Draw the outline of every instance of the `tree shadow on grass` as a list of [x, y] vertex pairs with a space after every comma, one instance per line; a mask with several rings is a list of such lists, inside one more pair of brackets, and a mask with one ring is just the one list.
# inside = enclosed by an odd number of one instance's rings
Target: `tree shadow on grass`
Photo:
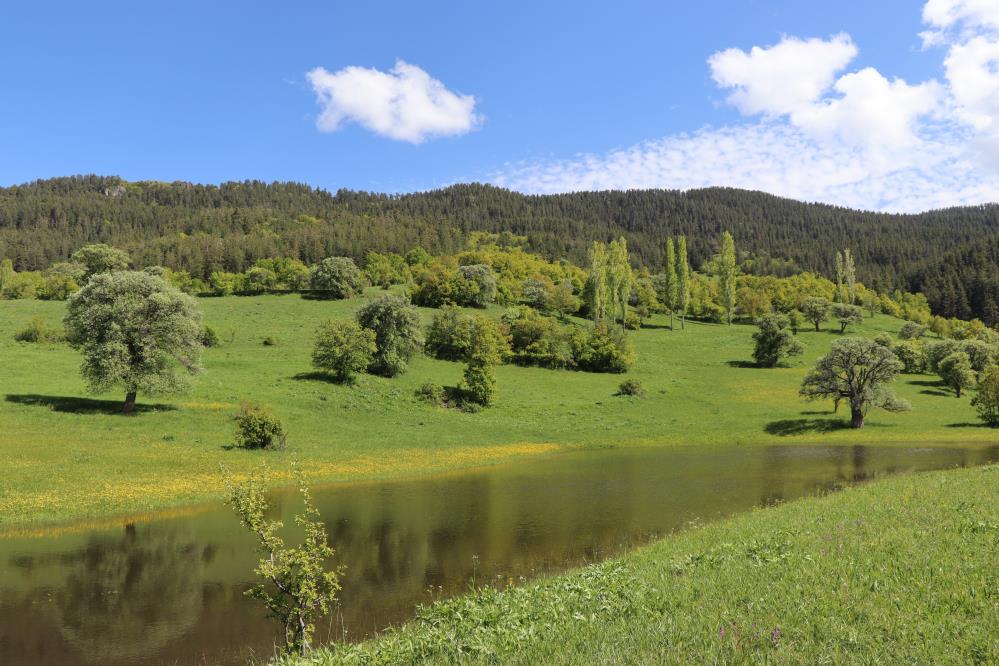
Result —
[[913, 386], [932, 387], [938, 388], [946, 386], [942, 380], [912, 380], [906, 383]]
[[752, 361], [742, 360], [730, 360], [725, 363], [730, 367], [736, 368], [751, 369], [757, 369], [761, 367], [758, 364]]
[[954, 397], [953, 394], [937, 389], [935, 390], [925, 389], [919, 392], [922, 395], [927, 395], [943, 397]]
[[51, 411], [78, 414], [105, 414], [129, 416], [141, 413], [169, 411], [175, 411], [177, 407], [167, 404], [148, 404], [136, 403], [133, 412], [126, 414], [122, 412], [123, 400], [104, 400], [66, 396], [51, 396], [36, 394], [8, 394], [4, 397], [7, 402], [24, 405], [48, 407]]
[[349, 380], [340, 379], [328, 373], [317, 371], [298, 373], [291, 378], [300, 381], [315, 381], [338, 385], [352, 385], [356, 382], [353, 379]]
[[845, 419], [829, 419], [803, 418], [801, 419], [787, 419], [770, 422], [763, 429], [769, 434], [779, 436], [792, 436], [813, 433], [827, 433], [850, 428], [850, 425]]
[[948, 424], [944, 427], [951, 428], [993, 428], [999, 430], [999, 425], [990, 425], [986, 423], [982, 422], [975, 422], [973, 423], [965, 422], [963, 423], [956, 423]]

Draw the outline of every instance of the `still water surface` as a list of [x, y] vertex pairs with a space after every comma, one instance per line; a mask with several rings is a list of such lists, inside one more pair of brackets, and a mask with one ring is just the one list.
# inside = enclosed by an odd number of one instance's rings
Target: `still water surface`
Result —
[[[430, 479], [334, 487], [316, 491], [316, 498], [345, 571], [340, 612], [319, 629], [323, 638], [357, 640], [412, 616], [415, 605], [466, 590], [472, 581], [499, 585], [601, 559], [697, 521], [711, 520], [755, 507], [831, 490], [853, 482], [894, 473], [983, 464], [999, 460], [999, 447], [772, 446], [768, 447], [688, 447], [577, 452]], [[186, 516], [156, 519], [123, 527], [56, 533], [50, 536], [5, 538], [0, 543], [0, 664], [24, 665], [244, 663], [249, 656], [269, 656], [276, 635], [256, 603], [243, 597], [256, 561], [252, 543], [229, 510], [222, 506]], [[288, 520], [297, 507], [294, 494], [273, 494], [274, 511]]]

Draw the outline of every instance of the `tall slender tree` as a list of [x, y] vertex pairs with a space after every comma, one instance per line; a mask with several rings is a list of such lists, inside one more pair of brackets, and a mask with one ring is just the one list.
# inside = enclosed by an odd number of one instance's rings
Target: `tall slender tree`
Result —
[[717, 268], [722, 299], [726, 310], [728, 324], [731, 325], [736, 304], [736, 287], [738, 271], [733, 235], [726, 231], [722, 235], [721, 249], [718, 261]]
[[627, 243], [626, 238], [622, 237], [610, 243], [608, 254], [609, 289], [613, 306], [612, 313], [612, 320], [620, 316], [620, 322], [624, 325], [627, 314], [627, 308], [633, 282], [633, 277], [628, 257]]
[[665, 265], [664, 278], [661, 287], [662, 292], [659, 296], [662, 302], [670, 312], [670, 329], [672, 330], [674, 326], [674, 316], [677, 305], [678, 295], [678, 288], [677, 259], [674, 241], [672, 237], [668, 237], [666, 242], [665, 249]]
[[593, 242], [589, 250], [590, 272], [588, 279], [590, 283], [587, 293], [588, 305], [592, 319], [596, 322], [602, 321], [606, 316], [608, 290], [607, 279], [607, 251], [604, 243]]
[[690, 273], [686, 237], [681, 235], [677, 241], [677, 265], [676, 278], [677, 288], [676, 309], [681, 318], [681, 328], [685, 330], [685, 320], [690, 303]]
[[857, 283], [855, 263], [850, 250], [848, 248], [843, 251], [843, 269], [846, 293], [847, 298], [846, 302], [852, 305], [856, 304], [857, 298]]
[[837, 250], [835, 259], [836, 275], [836, 291], [835, 302], [840, 303], [845, 303], [844, 292], [844, 287], [845, 269], [843, 253]]

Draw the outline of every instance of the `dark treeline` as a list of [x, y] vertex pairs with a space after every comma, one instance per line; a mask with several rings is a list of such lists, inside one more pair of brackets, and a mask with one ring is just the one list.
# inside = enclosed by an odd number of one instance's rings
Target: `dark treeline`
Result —
[[487, 185], [458, 185], [425, 193], [389, 195], [342, 190], [334, 194], [300, 184], [249, 181], [218, 186], [151, 182], [129, 183], [115, 177], [83, 176], [46, 180], [0, 190], [0, 256], [13, 259], [16, 270], [36, 270], [65, 259], [84, 243], [103, 242], [125, 249], [141, 265], [159, 264], [206, 278], [213, 270], [243, 271], [260, 258], [289, 255], [311, 264], [334, 254], [362, 259], [368, 250], [404, 252], [419, 245], [435, 254], [459, 251], [472, 230], [528, 236], [528, 248], [551, 259], [565, 258], [584, 265], [588, 243], [626, 236], [633, 262], [657, 271], [663, 263], [663, 241], [667, 236], [688, 235], [691, 261], [696, 268], [717, 252], [717, 240], [726, 229], [735, 237], [744, 271], [785, 276], [803, 269], [833, 275], [836, 249], [852, 248], [861, 281], [881, 291], [900, 289], [925, 292], [935, 312], [944, 316], [979, 317], [994, 325], [999, 319], [996, 270], [999, 266], [999, 205], [954, 208], [913, 215], [883, 214], [794, 201], [758, 192], [724, 188], [678, 191], [656, 190], [528, 196]]

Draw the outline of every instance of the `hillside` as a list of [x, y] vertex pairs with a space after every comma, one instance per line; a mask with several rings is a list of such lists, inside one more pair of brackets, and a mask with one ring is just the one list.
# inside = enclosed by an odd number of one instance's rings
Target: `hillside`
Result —
[[290, 255], [311, 263], [337, 253], [361, 258], [369, 250], [402, 252], [419, 245], [435, 253], [459, 250], [470, 231], [507, 232], [528, 237], [529, 247], [548, 256], [582, 261], [589, 242], [626, 235], [634, 263], [657, 270], [662, 261], [662, 241], [667, 235], [688, 234], [693, 265], [698, 266], [716, 250], [711, 244], [724, 229], [733, 232], [746, 271], [783, 274], [804, 270], [832, 274], [835, 249], [850, 247], [856, 256], [860, 280], [880, 290], [899, 288], [926, 293], [936, 314], [980, 318], [993, 325], [999, 321], [999, 205], [954, 208], [913, 215], [890, 215], [794, 201], [758, 192], [720, 188], [686, 191], [657, 190], [528, 196], [486, 185], [459, 185], [424, 193], [389, 195], [341, 190], [334, 194], [297, 183], [228, 182], [219, 186], [152, 182], [128, 183], [116, 177], [82, 176], [52, 179], [0, 189], [0, 257], [13, 258], [16, 270], [35, 270], [67, 258], [73, 250], [88, 242], [106, 242], [127, 250], [141, 265], [160, 264], [204, 277], [216, 270], [242, 271], [259, 258]]

